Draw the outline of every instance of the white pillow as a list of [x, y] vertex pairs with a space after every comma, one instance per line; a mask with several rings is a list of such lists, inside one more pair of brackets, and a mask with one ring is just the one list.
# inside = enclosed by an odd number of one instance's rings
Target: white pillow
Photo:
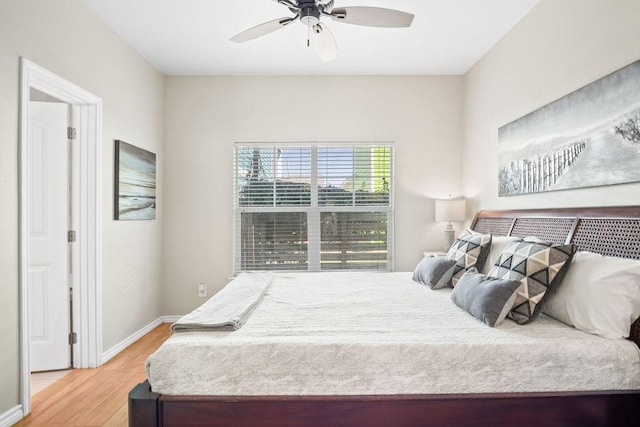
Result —
[[502, 236], [497, 236], [493, 235], [488, 258], [480, 272], [485, 275], [489, 273], [498, 259], [500, 255], [507, 246], [511, 243], [515, 242], [522, 241], [522, 238], [518, 237]]
[[628, 338], [632, 324], [640, 315], [640, 261], [599, 255], [591, 252], [577, 252], [563, 280], [556, 289], [555, 293], [547, 298], [541, 311], [579, 330], [609, 338]]

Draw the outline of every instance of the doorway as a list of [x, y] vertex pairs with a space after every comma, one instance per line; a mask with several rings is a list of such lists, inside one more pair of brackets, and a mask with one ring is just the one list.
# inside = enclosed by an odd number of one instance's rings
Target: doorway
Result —
[[[71, 366], [85, 368], [100, 366], [101, 360], [102, 338], [100, 269], [101, 252], [100, 247], [101, 99], [68, 81], [23, 58], [21, 64], [20, 167], [20, 319], [21, 399], [23, 416], [31, 413], [30, 371], [60, 369]], [[54, 282], [63, 284], [55, 289], [51, 286]]]

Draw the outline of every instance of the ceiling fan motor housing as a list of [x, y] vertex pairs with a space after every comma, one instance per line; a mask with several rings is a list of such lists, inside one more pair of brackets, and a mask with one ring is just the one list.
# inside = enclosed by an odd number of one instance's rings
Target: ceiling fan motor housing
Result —
[[299, 12], [300, 16], [300, 22], [306, 26], [314, 26], [319, 23], [321, 13], [317, 5], [315, 0], [298, 0], [298, 5], [300, 8]]

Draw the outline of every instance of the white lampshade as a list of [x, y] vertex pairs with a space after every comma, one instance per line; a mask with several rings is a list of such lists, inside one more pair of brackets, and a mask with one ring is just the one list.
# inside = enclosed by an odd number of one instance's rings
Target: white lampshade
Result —
[[460, 222], [464, 221], [466, 217], [465, 200], [463, 199], [449, 199], [445, 200], [435, 200], [435, 222]]

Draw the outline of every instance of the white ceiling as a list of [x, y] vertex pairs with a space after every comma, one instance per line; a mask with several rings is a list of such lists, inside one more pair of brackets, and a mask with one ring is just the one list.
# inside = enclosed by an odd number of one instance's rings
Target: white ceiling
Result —
[[389, 75], [416, 74], [420, 75], [463, 74], [537, 4], [539, 0], [335, 0], [335, 7], [352, 6], [368, 6], [392, 8], [416, 14], [411, 28], [394, 29], [363, 27], [322, 19], [333, 33], [338, 45], [338, 61], [324, 64], [306, 44], [307, 28], [298, 22], [258, 39], [241, 44], [230, 42], [229, 38], [244, 30], [267, 21], [293, 15], [287, 8], [270, 0], [82, 0], [118, 34], [161, 72], [167, 75], [301, 75], [348, 74]]

